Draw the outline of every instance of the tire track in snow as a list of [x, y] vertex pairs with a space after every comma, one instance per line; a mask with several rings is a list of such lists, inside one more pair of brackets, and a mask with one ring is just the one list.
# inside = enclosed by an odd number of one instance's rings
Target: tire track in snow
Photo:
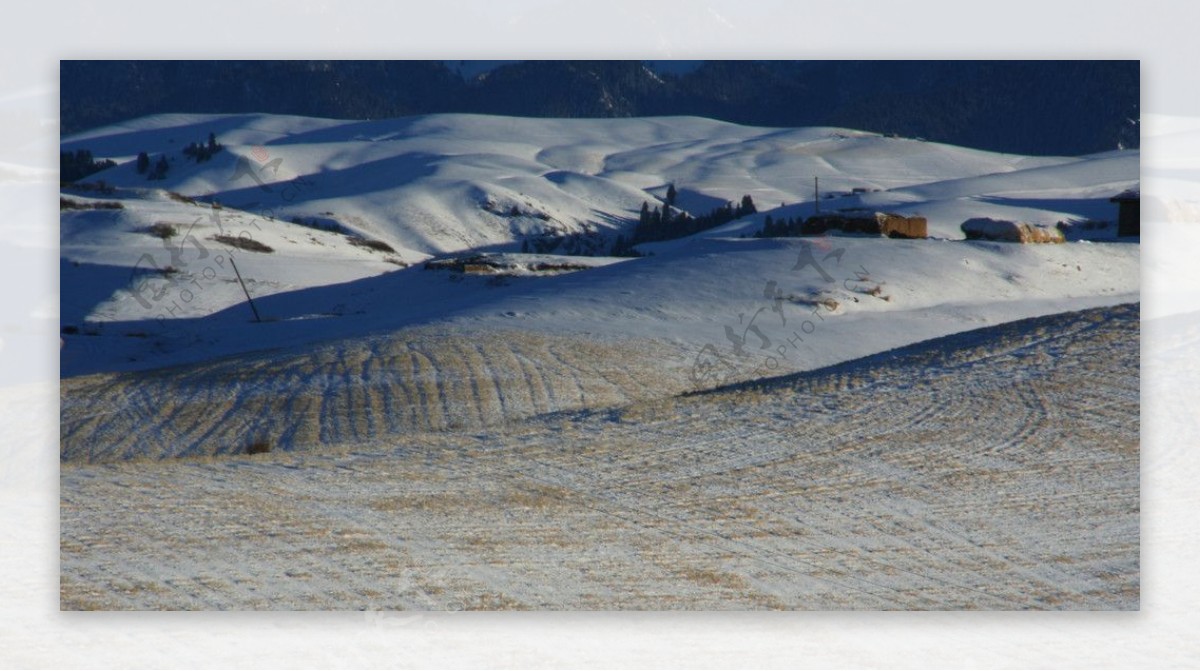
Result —
[[[1018, 330], [988, 330], [977, 342], [932, 355], [879, 357], [828, 371], [760, 383], [754, 393], [734, 390], [635, 404], [636, 412], [562, 411], [476, 432], [409, 434], [327, 452], [105, 465], [63, 464], [62, 597], [63, 608], [394, 608], [463, 605], [486, 608], [965, 608], [1130, 609], [1139, 606], [1137, 431], [1113, 432], [1106, 423], [1137, 423], [1137, 339], [1130, 337], [1130, 314], [1119, 308], [1102, 311], [1110, 323], [1077, 334], [1055, 356], [1039, 357], [1062, 343], [1048, 340], [1025, 350], [1035, 357], [998, 356], [1031, 341]], [[486, 361], [495, 378], [523, 368], [505, 362], [528, 355], [549, 378], [560, 370], [526, 343], [515, 343]], [[1087, 314], [1046, 317], [1032, 324], [1068, 327]], [[523, 399], [531, 379], [522, 373], [502, 385]], [[592, 398], [610, 399], [612, 379], [589, 388]], [[406, 355], [429, 344], [415, 337], [394, 349]], [[1010, 444], [1029, 422], [1035, 426], [1024, 444]], [[452, 398], [468, 398], [466, 388], [441, 385]], [[988, 366], [953, 366], [990, 355]], [[1029, 416], [1014, 422], [1013, 408], [1029, 407]], [[598, 374], [599, 364], [580, 369], [582, 379]], [[473, 368], [442, 363], [442, 373]], [[907, 374], [928, 384], [903, 384]], [[380, 361], [390, 347], [371, 350]]]
[[522, 333], [452, 334], [413, 330], [363, 342], [347, 341], [289, 354], [246, 355], [179, 369], [71, 378], [61, 381], [60, 458], [65, 461], [237, 453], [254, 440], [268, 439], [276, 449], [310, 449], [325, 445], [367, 441], [414, 431], [479, 428], [547, 412], [624, 404], [633, 400], [676, 393], [688, 384], [683, 374], [663, 372], [663, 364], [679, 354], [658, 342], [600, 342]]

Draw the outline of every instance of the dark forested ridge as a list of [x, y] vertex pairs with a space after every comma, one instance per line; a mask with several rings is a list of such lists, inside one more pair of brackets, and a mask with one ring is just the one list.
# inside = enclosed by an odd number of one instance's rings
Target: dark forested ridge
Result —
[[610, 117], [696, 115], [749, 125], [783, 127], [830, 125], [915, 137], [984, 149], [1036, 155], [1075, 155], [1139, 145], [1139, 63], [1135, 61], [707, 61], [685, 72], [656, 71], [641, 61], [523, 61], [505, 64], [466, 80], [440, 61], [63, 61], [60, 68], [61, 130], [66, 134], [154, 113], [181, 112], [294, 114], [336, 118], [372, 119], [442, 112], [465, 112], [543, 117]]

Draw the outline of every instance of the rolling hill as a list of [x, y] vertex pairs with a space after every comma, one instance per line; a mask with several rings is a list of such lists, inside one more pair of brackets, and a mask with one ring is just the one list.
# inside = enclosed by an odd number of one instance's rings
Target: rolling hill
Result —
[[[241, 449], [266, 416], [287, 415], [284, 447], [299, 449], [432, 428], [477, 427], [543, 413], [646, 399], [732, 381], [822, 367], [944, 335], [1021, 318], [1138, 300], [1138, 244], [1113, 241], [1024, 246], [963, 240], [958, 224], [973, 216], [1021, 219], [1043, 225], [1113, 216], [1109, 196], [1138, 182], [1136, 150], [1072, 158], [1015, 156], [834, 128], [762, 129], [697, 118], [551, 120], [449, 114], [361, 123], [263, 115], [167, 115], [136, 120], [67, 139], [63, 150], [85, 148], [118, 164], [89, 178], [110, 192], [64, 188], [61, 283], [64, 455], [100, 458], [223, 453]], [[658, 202], [676, 184], [679, 208], [699, 214], [748, 193], [761, 211], [699, 234], [640, 246], [642, 259], [520, 253], [530, 241], [593, 241], [600, 252], [617, 235], [630, 233], [642, 201]], [[808, 191], [814, 174], [822, 179], [821, 209], [864, 207], [928, 216], [932, 239], [896, 240], [849, 237], [755, 239], [764, 218], [806, 215], [817, 208]], [[483, 252], [503, 253], [470, 272], [438, 269], [427, 262]], [[150, 181], [135, 168], [140, 151], [168, 158], [166, 178]], [[209, 161], [192, 162], [181, 149], [212, 134], [224, 145]], [[345, 418], [364, 402], [387, 421]], [[496, 382], [486, 394], [474, 380]]]

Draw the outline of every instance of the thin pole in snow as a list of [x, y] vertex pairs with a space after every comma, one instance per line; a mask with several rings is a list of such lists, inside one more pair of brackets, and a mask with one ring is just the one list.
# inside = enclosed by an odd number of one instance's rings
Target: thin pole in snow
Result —
[[254, 314], [256, 322], [261, 323], [261, 319], [250, 295], [234, 261], [232, 251], [229, 254], [229, 259], [232, 267], [251, 308]]

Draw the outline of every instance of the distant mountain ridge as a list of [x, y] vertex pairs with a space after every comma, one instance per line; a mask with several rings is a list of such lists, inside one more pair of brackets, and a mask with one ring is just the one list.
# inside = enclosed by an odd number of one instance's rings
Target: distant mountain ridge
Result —
[[691, 115], [766, 127], [838, 126], [915, 137], [989, 150], [1032, 155], [1077, 155], [1139, 146], [1139, 63], [1135, 61], [705, 61], [674, 69], [664, 62], [622, 61], [518, 61], [514, 62], [412, 61], [62, 61], [60, 68], [61, 128], [63, 135], [161, 112], [272, 113], [348, 119], [375, 119], [443, 112], [465, 112], [536, 117], [592, 118]]

